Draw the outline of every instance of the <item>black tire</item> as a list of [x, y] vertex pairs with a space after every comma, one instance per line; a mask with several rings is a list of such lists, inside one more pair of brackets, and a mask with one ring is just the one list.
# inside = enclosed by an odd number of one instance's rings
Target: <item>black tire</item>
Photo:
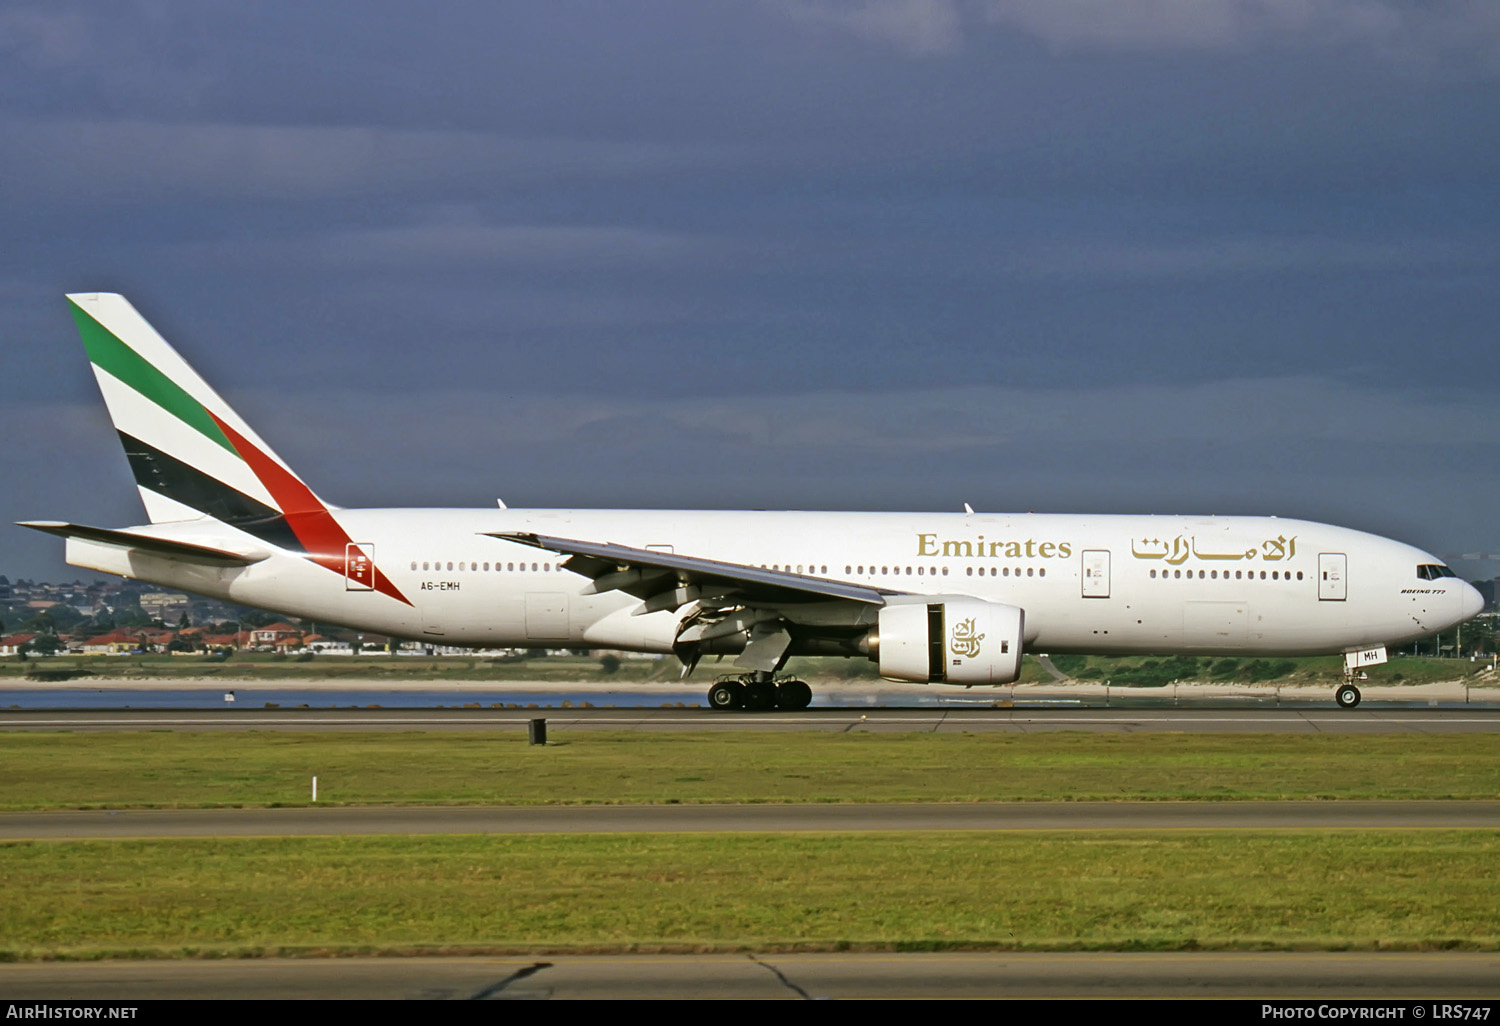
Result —
[[771, 709], [776, 706], [777, 694], [775, 684], [758, 682], [744, 685], [743, 692], [743, 707], [748, 710], [758, 711]]
[[1338, 706], [1345, 709], [1352, 709], [1359, 705], [1361, 698], [1360, 690], [1352, 684], [1345, 684], [1337, 689], [1335, 699]]
[[743, 702], [743, 687], [735, 682], [719, 682], [712, 686], [708, 693], [708, 702], [711, 708], [718, 710], [727, 710], [740, 708]]
[[813, 697], [811, 688], [804, 682], [799, 680], [782, 681], [777, 687], [777, 709], [800, 710], [808, 707]]

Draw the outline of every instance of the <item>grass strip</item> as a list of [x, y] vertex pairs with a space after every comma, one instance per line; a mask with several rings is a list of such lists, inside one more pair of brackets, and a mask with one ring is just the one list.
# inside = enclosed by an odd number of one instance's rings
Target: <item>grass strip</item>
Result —
[[49, 808], [281, 806], [309, 804], [311, 776], [317, 775], [322, 804], [455, 804], [1056, 800], [1161, 800], [1494, 798], [1500, 795], [1500, 750], [1489, 735], [1405, 735], [997, 734], [657, 733], [561, 732], [562, 743], [531, 747], [519, 727], [502, 732], [207, 732], [7, 733], [0, 749], [0, 808], [23, 811]]
[[660, 835], [558, 835], [17, 842], [0, 845], [0, 958], [203, 957], [304, 954], [539, 951], [926, 950], [950, 949], [1095, 950], [1495, 949], [1500, 943], [1500, 831], [1438, 830], [1206, 834], [1185, 832], [1008, 835], [963, 833]]

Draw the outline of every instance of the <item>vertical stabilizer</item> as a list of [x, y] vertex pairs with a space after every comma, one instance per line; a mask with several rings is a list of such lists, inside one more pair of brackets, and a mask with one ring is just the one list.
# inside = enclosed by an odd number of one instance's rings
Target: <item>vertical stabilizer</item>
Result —
[[70, 294], [68, 298], [114, 426], [119, 433], [151, 521], [157, 523], [209, 516], [239, 526], [258, 525], [269, 541], [285, 531], [285, 516], [326, 512], [327, 507], [121, 295], [109, 293]]

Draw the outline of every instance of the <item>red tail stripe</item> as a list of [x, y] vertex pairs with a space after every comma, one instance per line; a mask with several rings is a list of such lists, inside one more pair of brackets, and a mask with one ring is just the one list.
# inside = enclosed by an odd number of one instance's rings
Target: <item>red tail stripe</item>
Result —
[[[343, 576], [347, 547], [353, 541], [306, 485], [287, 469], [268, 456], [209, 410], [210, 415], [273, 498], [294, 534], [312, 561]], [[374, 585], [377, 590], [408, 605], [412, 604], [376, 566], [374, 570]]]

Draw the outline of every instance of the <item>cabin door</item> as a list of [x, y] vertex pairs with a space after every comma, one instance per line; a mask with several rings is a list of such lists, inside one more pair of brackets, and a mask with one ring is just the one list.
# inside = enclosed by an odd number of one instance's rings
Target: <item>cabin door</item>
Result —
[[373, 543], [351, 543], [346, 544], [344, 571], [346, 591], [370, 591], [374, 589]]
[[1082, 554], [1082, 598], [1110, 598], [1110, 550], [1084, 550]]
[[1319, 567], [1318, 598], [1324, 601], [1346, 601], [1346, 568], [1347, 558], [1345, 553], [1319, 553]]
[[527, 640], [541, 640], [564, 641], [569, 637], [569, 597], [567, 593], [532, 593], [526, 594], [525, 617]]

